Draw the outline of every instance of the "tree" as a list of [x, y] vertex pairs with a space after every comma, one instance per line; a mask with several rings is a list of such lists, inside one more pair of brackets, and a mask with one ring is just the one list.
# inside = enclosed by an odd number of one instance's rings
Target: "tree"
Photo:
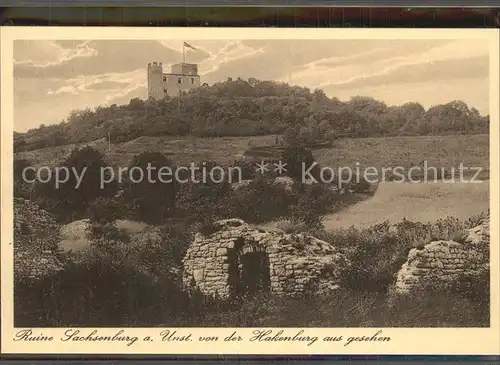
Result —
[[[35, 198], [41, 206], [55, 214], [59, 220], [68, 221], [82, 216], [93, 201], [99, 197], [113, 197], [117, 190], [117, 183], [114, 179], [109, 183], [101, 185], [102, 181], [110, 181], [109, 176], [106, 172], [107, 166], [101, 153], [91, 147], [83, 147], [85, 148], [73, 150], [69, 157], [57, 168], [53, 169], [50, 173], [51, 175], [47, 182], [35, 184]], [[57, 181], [57, 171], [59, 171], [59, 184]]]
[[175, 211], [176, 197], [178, 186], [175, 174], [175, 168], [172, 162], [159, 152], [144, 152], [135, 156], [128, 170], [128, 178], [126, 184], [124, 195], [126, 201], [131, 204], [135, 214], [138, 218], [147, 222], [156, 223], [161, 223]]
[[[488, 118], [479, 114], [459, 100], [431, 108], [426, 112], [420, 103], [411, 102], [400, 106], [388, 107], [385, 103], [366, 96], [355, 96], [345, 103], [335, 98], [330, 98], [321, 90], [314, 90], [273, 81], [264, 81], [251, 78], [247, 81], [240, 79], [218, 82], [210, 86], [197, 88], [182, 96], [182, 113], [178, 113], [177, 98], [145, 101], [135, 97], [126, 105], [99, 106], [93, 110], [73, 111], [64, 124], [41, 127], [16, 136], [16, 150], [29, 150], [65, 144], [87, 142], [107, 136], [110, 131], [115, 142], [124, 142], [141, 136], [184, 135], [188, 133], [201, 137], [214, 136], [249, 136], [287, 133], [291, 136], [298, 136], [297, 126], [313, 130], [313, 138], [324, 140], [325, 136], [316, 134], [316, 125], [324, 120], [330, 123], [333, 133], [340, 134], [348, 133], [356, 137], [431, 134], [470, 133], [488, 133]], [[425, 124], [430, 128], [420, 128]]]
[[79, 185], [75, 173], [70, 173], [68, 182], [62, 184], [61, 191], [62, 195], [71, 200], [75, 204], [81, 205], [86, 208], [93, 201], [99, 197], [107, 197], [112, 196], [116, 193], [117, 187], [117, 183], [115, 180], [107, 184], [101, 185], [104, 179], [108, 180], [109, 175], [107, 165], [101, 152], [89, 146], [74, 150], [61, 166], [78, 173], [82, 178]]
[[[227, 210], [221, 204], [221, 202], [231, 190], [228, 181], [228, 176], [216, 174], [214, 167], [219, 166], [215, 161], [201, 161], [196, 167], [200, 168], [193, 178], [182, 177], [187, 183], [182, 184], [177, 200], [180, 213], [196, 221], [211, 221], [222, 214], [226, 214]], [[211, 171], [213, 171], [213, 180], [210, 176]]]
[[[89, 225], [87, 231], [87, 237], [91, 240], [93, 245], [98, 248], [108, 252], [114, 248], [119, 244], [124, 244], [126, 245], [130, 243], [130, 237], [124, 232], [119, 230], [116, 224], [116, 220], [120, 214], [120, 209], [116, 201], [112, 199], [99, 198], [90, 204], [88, 211], [89, 217]], [[122, 260], [125, 259], [128, 254], [129, 250], [126, 250]]]
[[134, 110], [144, 110], [146, 106], [146, 104], [142, 99], [138, 98], [133, 98], [135, 99], [131, 99], [128, 105], [128, 108]]
[[[312, 154], [311, 150], [304, 147], [296, 147], [290, 146], [285, 149], [283, 156], [283, 162], [286, 163], [286, 174], [296, 180], [301, 181], [303, 180], [303, 170], [307, 171], [315, 162], [314, 158]], [[318, 179], [319, 167], [316, 165], [311, 171], [311, 175]]]

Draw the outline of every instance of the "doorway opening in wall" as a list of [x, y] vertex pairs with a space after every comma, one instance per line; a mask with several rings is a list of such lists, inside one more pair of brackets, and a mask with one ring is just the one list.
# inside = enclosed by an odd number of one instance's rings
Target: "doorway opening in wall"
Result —
[[251, 243], [246, 242], [241, 238], [235, 241], [235, 248], [228, 253], [229, 286], [234, 297], [242, 297], [256, 294], [259, 292], [268, 292], [270, 289], [270, 268], [268, 256], [264, 249]]
[[240, 257], [240, 264], [241, 270], [240, 272], [242, 295], [252, 295], [261, 292], [268, 292], [270, 288], [269, 262], [267, 254], [261, 251], [251, 252], [245, 254]]

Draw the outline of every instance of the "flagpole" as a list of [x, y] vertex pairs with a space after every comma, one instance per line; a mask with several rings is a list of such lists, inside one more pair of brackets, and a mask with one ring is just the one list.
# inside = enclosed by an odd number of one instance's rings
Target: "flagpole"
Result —
[[178, 113], [180, 113], [181, 97], [182, 88], [183, 76], [183, 69], [185, 61], [185, 42], [183, 42], [183, 50], [182, 55], [183, 55], [181, 67], [181, 82], [182, 83], [178, 84], [179, 89], [178, 96], [178, 103], [177, 107], [178, 109]]
[[179, 85], [179, 96], [177, 98], [177, 112], [180, 113], [181, 111], [181, 88]]

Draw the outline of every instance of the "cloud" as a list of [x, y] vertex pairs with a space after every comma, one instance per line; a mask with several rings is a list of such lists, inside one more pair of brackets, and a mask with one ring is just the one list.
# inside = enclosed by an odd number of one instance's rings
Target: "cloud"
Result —
[[196, 48], [196, 51], [189, 48], [184, 48], [184, 57], [183, 54], [183, 45], [184, 41], [180, 40], [160, 40], [159, 43], [161, 45], [169, 51], [174, 52], [178, 56], [174, 59], [170, 60], [166, 63], [171, 65], [177, 63], [182, 62], [185, 56], [185, 62], [190, 63], [199, 63], [211, 56], [210, 53], [206, 49], [199, 45], [198, 45], [196, 41], [188, 41], [188, 43]]
[[81, 95], [85, 93], [94, 93], [97, 91], [105, 91], [106, 93], [103, 98], [102, 103], [106, 104], [112, 100], [128, 94], [130, 92], [146, 85], [146, 72], [143, 68], [126, 73], [111, 73], [99, 75], [87, 76], [82, 76], [72, 79], [66, 80], [64, 85], [56, 89], [48, 90], [48, 95], [68, 94], [73, 95]]
[[37, 68], [47, 68], [53, 66], [57, 66], [70, 61], [76, 58], [87, 58], [95, 56], [98, 54], [97, 50], [90, 47], [88, 42], [80, 42], [72, 47], [65, 47], [54, 41], [45, 41], [45, 42], [25, 40], [18, 40], [14, 42], [14, 64], [17, 66], [27, 66]]
[[[407, 81], [419, 81], [419, 77], [426, 80], [430, 77], [437, 77], [441, 80], [455, 75], [446, 72], [450, 69], [460, 69], [460, 63], [464, 64], [463, 72], [470, 73], [472, 77], [479, 73], [481, 77], [485, 74], [484, 65], [488, 63], [488, 45], [484, 42], [480, 42], [475, 41], [459, 41], [447, 42], [436, 45], [432, 43], [423, 43], [412, 44], [411, 41], [391, 49], [383, 48], [378, 50], [365, 52], [343, 57], [332, 58], [336, 66], [332, 68], [332, 60], [320, 60], [309, 64], [297, 72], [292, 73], [291, 78], [294, 83], [307, 84], [313, 87], [321, 88], [333, 85], [340, 87], [349, 88], [356, 85], [360, 87], [370, 85], [369, 79], [375, 82], [388, 82], [393, 83], [406, 82], [397, 78], [398, 75]], [[423, 52], [416, 52], [424, 48], [428, 49]], [[440, 72], [430, 72], [440, 68]], [[476, 60], [471, 62], [467, 61], [469, 59]], [[474, 70], [475, 65], [480, 69]], [[422, 69], [429, 68], [429, 72]], [[385, 53], [385, 57], [379, 56]]]
[[203, 61], [200, 65], [200, 74], [207, 74], [212, 73], [220, 69], [224, 65], [234, 61], [251, 57], [260, 53], [263, 53], [264, 47], [260, 48], [253, 48], [245, 44], [240, 41], [233, 41], [228, 43], [222, 48], [215, 52], [209, 53], [209, 58]]
[[65, 80], [51, 78], [43, 80], [29, 79], [16, 79], [14, 91], [15, 130], [23, 131], [43, 123], [47, 124], [56, 123], [66, 118], [71, 110], [90, 108], [100, 105], [108, 105], [125, 96], [142, 89], [140, 96], [145, 97], [146, 73], [145, 69], [140, 69], [124, 73], [110, 73], [98, 75], [82, 76]]
[[145, 97], [143, 96], [147, 94], [147, 85], [141, 85], [137, 87], [136, 88], [124, 90], [120, 95], [116, 95], [110, 100], [109, 100], [108, 104], [111, 104], [124, 105], [129, 103], [131, 99], [138, 98], [143, 98]]
[[48, 91], [48, 95], [67, 94], [77, 95], [83, 90], [76, 87], [72, 85], [66, 85], [68, 86], [63, 86], [55, 90], [50, 90]]
[[129, 84], [128, 82], [110, 81], [112, 80], [108, 81], [96, 82], [95, 83], [88, 85], [87, 86], [87, 90], [112, 90], [128, 86]]
[[[243, 41], [237, 40], [204, 41], [200, 42], [188, 40], [187, 43], [195, 47], [197, 50], [185, 49], [186, 57], [186, 62], [195, 62], [199, 64], [199, 73], [203, 76], [219, 70], [222, 66], [235, 61], [247, 58], [259, 53], [263, 52], [264, 46], [260, 47], [253, 47], [247, 44]], [[166, 48], [172, 50], [177, 51], [182, 53], [183, 41], [179, 40], [166, 40], [159, 42]]]
[[[167, 63], [175, 63], [181, 60], [181, 54], [177, 51], [167, 49], [157, 41], [138, 41], [126, 40], [122, 41], [104, 40], [97, 41], [87, 41], [85, 44], [96, 52], [93, 57], [75, 57], [67, 61], [60, 63], [52, 63], [45, 67], [34, 67], [30, 62], [19, 62], [14, 65], [14, 77], [19, 78], [53, 78], [66, 79], [75, 78], [83, 75], [87, 76], [104, 74], [112, 72], [119, 73], [129, 72], [141, 68], [145, 68], [148, 62], [157, 61]], [[32, 49], [23, 44], [20, 48], [16, 50], [17, 44], [13, 45], [18, 55], [20, 60], [34, 59], [39, 52], [36, 48]], [[50, 47], [46, 41], [31, 41], [37, 43], [42, 43], [36, 47], [44, 49]]]
[[385, 68], [376, 73], [355, 76], [337, 83], [333, 82], [324, 82], [319, 85], [320, 88], [331, 87], [338, 89], [346, 89], [370, 87], [385, 84], [395, 85], [405, 83], [417, 83], [431, 81], [437, 83], [445, 81], [451, 81], [455, 79], [472, 78], [488, 78], [489, 58], [479, 57], [461, 60], [442, 60], [430, 61], [426, 63], [412, 63], [408, 64], [404, 63]]

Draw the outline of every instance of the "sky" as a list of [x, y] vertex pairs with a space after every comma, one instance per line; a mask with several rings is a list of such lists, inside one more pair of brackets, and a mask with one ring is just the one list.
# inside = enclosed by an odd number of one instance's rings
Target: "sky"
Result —
[[[237, 77], [282, 81], [312, 89], [322, 88], [327, 95], [345, 101], [354, 96], [369, 96], [391, 105], [399, 105], [412, 101], [420, 102], [425, 108], [455, 100], [462, 100], [484, 114], [488, 114], [489, 102], [489, 56], [488, 41], [480, 40], [345, 40], [185, 40], [197, 50], [186, 49], [186, 62], [198, 64], [202, 83], [211, 83]], [[125, 104], [135, 97], [147, 98], [147, 63], [152, 62], [163, 62], [164, 72], [170, 72], [170, 65], [182, 61], [182, 41], [176, 40], [100, 40], [82, 41], [16, 40], [14, 44], [14, 130], [22, 132], [43, 124], [48, 125], [61, 122], [74, 110], [96, 107], [100, 105]]]

